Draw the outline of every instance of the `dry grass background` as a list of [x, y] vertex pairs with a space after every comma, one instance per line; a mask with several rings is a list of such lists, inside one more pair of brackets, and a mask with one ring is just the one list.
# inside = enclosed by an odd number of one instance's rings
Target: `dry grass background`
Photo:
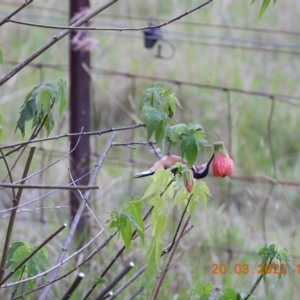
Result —
[[[213, 263], [225, 263], [230, 270], [235, 264], [247, 263], [256, 274], [260, 260], [256, 253], [264, 244], [262, 220], [264, 204], [271, 185], [259, 180], [255, 182], [239, 179], [243, 177], [274, 177], [273, 150], [278, 180], [297, 182], [299, 186], [276, 184], [270, 197], [266, 212], [266, 231], [267, 241], [288, 249], [292, 255], [293, 277], [284, 276], [276, 288], [277, 280], [274, 275], [269, 278], [266, 285], [262, 283], [255, 292], [256, 299], [298, 299], [299, 279], [295, 266], [300, 263], [298, 222], [300, 214], [299, 185], [299, 107], [276, 101], [270, 127], [268, 123], [272, 102], [269, 98], [229, 92], [232, 124], [228, 127], [228, 96], [226, 92], [189, 86], [184, 84], [165, 83], [174, 89], [183, 107], [177, 118], [179, 122], [200, 122], [206, 131], [216, 134], [230, 149], [235, 162], [235, 179], [218, 179], [210, 177], [206, 180], [212, 195], [209, 199], [207, 208], [200, 206], [191, 221], [196, 227], [183, 239], [178, 252], [180, 256], [168, 274], [160, 299], [186, 299], [186, 292], [195, 281], [211, 281], [221, 288], [232, 287], [249, 290], [258, 275], [211, 274]], [[235, 38], [285, 44], [297, 44], [293, 51], [299, 51], [298, 35], [267, 33], [262, 30], [298, 31], [300, 16], [300, 3], [292, 0], [278, 1], [274, 9], [270, 6], [260, 23], [258, 19], [259, 1], [250, 6], [250, 1], [216, 0], [204, 8], [175, 23], [163, 28], [163, 34], [166, 39], [182, 41], [174, 43], [176, 50], [174, 57], [170, 60], [154, 59], [155, 51], [143, 48], [142, 32], [92, 32], [93, 37], [99, 41], [97, 48], [92, 52], [92, 100], [93, 114], [91, 123], [94, 130], [133, 124], [140, 117], [136, 113], [136, 106], [142, 91], [154, 81], [143, 79], [109, 75], [100, 71], [104, 69], [121, 72], [205, 84], [299, 97], [299, 55], [244, 50], [197, 44], [201, 42], [232, 45], [237, 45], [231, 38]], [[129, 195], [143, 194], [151, 180], [145, 179], [132, 181], [131, 174], [147, 168], [156, 160], [148, 148], [141, 146], [135, 150], [118, 147], [112, 148], [97, 181], [101, 188], [91, 199], [93, 210], [103, 225], [108, 216], [106, 212], [113, 210], [120, 210], [124, 201]], [[28, 66], [0, 88], [0, 111], [3, 116], [4, 139], [2, 145], [22, 140], [19, 133], [14, 134], [15, 124], [26, 93], [41, 81], [55, 83], [61, 78], [68, 80], [68, 39], [65, 38], [37, 59], [34, 63], [61, 65], [61, 68], [35, 68]], [[37, 244], [64, 222], [68, 222], [68, 194], [63, 191], [29, 206], [29, 210], [19, 213], [14, 233], [14, 240], [24, 239]], [[128, 16], [163, 19], [170, 19], [198, 5], [198, 1], [120, 1], [95, 19], [93, 26], [137, 26], [146, 25], [146, 20], [127, 19]], [[34, 28], [8, 23], [1, 28], [0, 40], [5, 50], [5, 62], [0, 71], [1, 77], [14, 67], [9, 62], [20, 61], [54, 35], [56, 30]], [[52, 0], [46, 2], [36, 1], [15, 18], [20, 20], [57, 25], [67, 23], [67, 3]], [[41, 143], [30, 171], [34, 172], [65, 154], [68, 148], [67, 138], [58, 141]], [[115, 240], [89, 267], [89, 277], [82, 286], [82, 293], [103, 270], [121, 244]], [[33, 178], [29, 183], [63, 184], [69, 181], [65, 160]], [[112, 276], [131, 258], [141, 267], [145, 261], [142, 247], [137, 240], [132, 249], [107, 276]], [[146, 135], [142, 128], [131, 132], [117, 133], [116, 142], [145, 141]], [[65, 231], [48, 246], [50, 261], [54, 263], [66, 235]], [[137, 280], [127, 293], [132, 295], [142, 283], [146, 286], [145, 298], [153, 284], [154, 278]], [[108, 136], [91, 138], [92, 150], [95, 155], [101, 152]], [[204, 23], [262, 29], [256, 32], [249, 31], [199, 26]], [[175, 212], [170, 221], [165, 238], [166, 243], [170, 242], [179, 215]], [[66, 113], [52, 134], [68, 133], [68, 113]], [[11, 190], [0, 190], [1, 210], [10, 205]], [[18, 2], [1, 1], [1, 18], [17, 6]], [[41, 196], [46, 191], [30, 190], [23, 194], [23, 203]], [[2, 214], [0, 236], [3, 241], [8, 218]], [[22, 159], [14, 171], [14, 178], [18, 179], [24, 165]], [[198, 164], [203, 163], [211, 155], [208, 148], [203, 155], [199, 155]], [[57, 298], [62, 290], [61, 285], [56, 284], [53, 289]], [[94, 234], [99, 230], [95, 222], [91, 221]], [[73, 278], [66, 278], [63, 283], [67, 287]], [[99, 1], [91, 1], [91, 7], [97, 7]], [[110, 232], [106, 231], [97, 242], [104, 239]], [[4, 165], [0, 164], [2, 177], [5, 173]], [[9, 162], [13, 162], [17, 155], [10, 155]], [[76, 264], [76, 258], [64, 270]], [[252, 42], [241, 45], [253, 46]], [[120, 299], [125, 299], [126, 292]], [[213, 37], [221, 36], [222, 40]], [[299, 99], [293, 101], [300, 104]]]

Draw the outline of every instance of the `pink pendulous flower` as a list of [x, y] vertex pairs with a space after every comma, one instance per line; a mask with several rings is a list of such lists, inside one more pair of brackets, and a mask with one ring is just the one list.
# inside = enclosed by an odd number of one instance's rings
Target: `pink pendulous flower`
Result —
[[212, 168], [214, 176], [217, 177], [223, 177], [232, 175], [234, 171], [234, 165], [233, 161], [230, 157], [224, 146], [223, 142], [216, 142], [218, 143], [214, 143], [214, 156], [212, 164]]

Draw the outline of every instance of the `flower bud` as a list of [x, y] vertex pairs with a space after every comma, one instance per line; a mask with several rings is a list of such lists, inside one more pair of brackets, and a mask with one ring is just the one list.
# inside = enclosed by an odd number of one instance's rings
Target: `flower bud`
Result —
[[224, 146], [223, 142], [216, 142], [218, 143], [214, 143], [214, 155], [212, 168], [214, 176], [217, 177], [223, 177], [232, 175], [234, 171], [234, 164], [228, 153], [224, 147]]
[[190, 193], [192, 191], [193, 187], [193, 172], [189, 169], [185, 169], [182, 174], [184, 183], [185, 185], [186, 190]]

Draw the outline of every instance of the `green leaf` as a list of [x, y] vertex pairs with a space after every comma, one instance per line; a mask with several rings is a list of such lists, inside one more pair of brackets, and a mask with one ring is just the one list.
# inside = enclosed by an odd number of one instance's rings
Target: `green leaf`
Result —
[[170, 169], [165, 169], [161, 167], [162, 168], [157, 169], [155, 173], [152, 176], [153, 179], [156, 185], [156, 189], [157, 193], [165, 192], [165, 190], [168, 185], [174, 178], [174, 176]]
[[175, 94], [172, 89], [165, 89], [162, 94], [163, 102], [165, 102], [164, 107], [164, 111], [167, 115], [170, 119], [171, 118], [175, 115], [176, 115], [176, 108], [177, 106], [181, 107], [179, 102], [175, 95]]
[[149, 105], [145, 104], [142, 110], [142, 115], [146, 116], [147, 120], [146, 121], [146, 127], [147, 131], [148, 139], [150, 139], [152, 135], [155, 131], [160, 122], [163, 121], [167, 120], [166, 114], [164, 112], [159, 106], [155, 106], [153, 107]]
[[121, 222], [120, 227], [121, 235], [124, 242], [126, 251], [128, 252], [131, 243], [132, 237], [131, 223], [129, 220], [127, 216], [122, 213], [120, 217]]
[[250, 7], [255, 1], [257, 0], [252, 0], [250, 4]]
[[161, 95], [165, 88], [165, 87], [163, 84], [159, 83], [155, 84], [152, 84], [144, 91], [140, 100], [139, 107], [139, 111], [141, 111], [145, 104], [147, 104], [151, 106], [154, 106], [155, 102], [159, 103], [159, 105], [162, 101], [162, 97]]
[[163, 244], [161, 240], [162, 239], [153, 239], [147, 252], [146, 257], [148, 261], [148, 265], [150, 266], [152, 265], [156, 265], [157, 269], [159, 269], [159, 264], [163, 248]]
[[155, 227], [154, 238], [157, 239], [162, 235], [166, 226], [167, 219], [167, 215], [166, 211], [161, 211], [158, 215], [155, 221]]
[[45, 112], [47, 114], [49, 113], [53, 103], [52, 103], [55, 96], [53, 93], [51, 88], [45, 85], [43, 85], [39, 87], [36, 97], [36, 103], [37, 115], [39, 118], [41, 114]]
[[154, 182], [151, 184], [150, 185], [143, 196], [142, 199], [145, 199], [149, 197], [155, 193], [156, 191], [157, 193], [157, 186], [156, 182]]
[[68, 94], [67, 87], [67, 83], [61, 79], [60, 80], [58, 84], [57, 102], [59, 103], [59, 111], [60, 117], [61, 117], [65, 110], [67, 103]]
[[17, 125], [15, 131], [18, 129], [21, 131], [23, 138], [25, 135], [25, 122], [31, 120], [36, 112], [36, 104], [34, 100], [33, 99], [28, 101], [27, 101], [24, 108], [22, 110], [20, 114], [21, 114], [17, 122]]
[[183, 135], [183, 138], [180, 147], [181, 157], [185, 156], [188, 162], [188, 166], [192, 166], [196, 160], [198, 153], [199, 150], [204, 148], [203, 147], [201, 140], [196, 136], [194, 131], [193, 130], [189, 130], [186, 134]]
[[264, 0], [260, 10], [259, 16], [259, 20], [261, 20], [262, 16], [266, 10], [269, 5], [270, 1], [271, 0]]
[[219, 299], [222, 300], [236, 300], [237, 298], [237, 292], [232, 288], [226, 288], [223, 293], [223, 296]]
[[176, 143], [182, 136], [182, 135], [187, 133], [188, 131], [188, 126], [185, 124], [178, 124], [167, 128], [167, 136], [169, 140], [173, 143]]
[[106, 283], [105, 279], [101, 277], [97, 277], [96, 279], [95, 277], [94, 285], [97, 285]]
[[212, 282], [208, 282], [204, 284], [198, 281], [199, 282], [197, 282], [193, 284], [188, 292], [188, 294], [190, 294], [195, 297], [195, 296], [199, 298], [198, 299], [208, 300], [210, 296], [214, 290], [215, 286]]
[[161, 120], [158, 124], [155, 130], [155, 138], [157, 145], [161, 150], [162, 153], [164, 153], [165, 144], [164, 146], [166, 135], [166, 125], [167, 125], [165, 121]]
[[52, 112], [51, 112], [47, 115], [44, 125], [47, 132], [47, 135], [48, 137], [54, 127], [55, 123]]
[[9, 248], [7, 258], [6, 264], [6, 268], [8, 268], [12, 265], [13, 261], [13, 256], [16, 250], [25, 244], [23, 243], [25, 242], [18, 241], [17, 242], [13, 242]]
[[193, 191], [194, 199], [197, 200], [200, 198], [201, 201], [204, 206], [206, 207], [207, 203], [207, 195], [211, 196], [209, 189], [204, 181], [200, 180], [194, 183]]
[[133, 217], [137, 225], [134, 224], [138, 233], [144, 243], [144, 223], [142, 213], [143, 206], [141, 202], [141, 198], [140, 196], [136, 196], [135, 198], [130, 201], [129, 202], [128, 211]]

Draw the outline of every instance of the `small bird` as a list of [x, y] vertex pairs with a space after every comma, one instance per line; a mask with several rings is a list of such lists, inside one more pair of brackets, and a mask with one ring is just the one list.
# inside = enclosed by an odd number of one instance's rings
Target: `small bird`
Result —
[[[185, 165], [187, 165], [187, 161], [178, 156], [174, 155], [166, 155], [159, 160], [148, 170], [144, 172], [135, 174], [134, 178], [139, 178], [153, 175], [158, 168], [163, 167], [167, 169], [171, 167], [178, 162], [180, 162]], [[214, 155], [212, 155], [212, 156], [208, 163], [204, 164], [200, 166], [192, 166], [193, 177], [196, 179], [200, 179], [206, 177], [209, 171], [209, 167], [213, 159]], [[177, 172], [177, 168], [171, 169], [174, 174]]]
[[199, 179], [204, 178], [208, 175], [209, 169], [209, 167], [213, 159], [214, 155], [214, 153], [208, 163], [204, 164], [200, 166], [192, 166], [193, 177], [196, 179]]
[[[137, 178], [149, 176], [153, 175], [158, 168], [163, 167], [166, 169], [170, 168], [171, 167], [178, 162], [180, 162], [186, 165], [187, 165], [187, 161], [178, 156], [174, 155], [165, 155], [159, 160], [148, 170], [144, 172], [135, 174], [135, 176], [133, 177]], [[177, 168], [176, 168], [172, 170], [173, 174], [177, 172]]]

